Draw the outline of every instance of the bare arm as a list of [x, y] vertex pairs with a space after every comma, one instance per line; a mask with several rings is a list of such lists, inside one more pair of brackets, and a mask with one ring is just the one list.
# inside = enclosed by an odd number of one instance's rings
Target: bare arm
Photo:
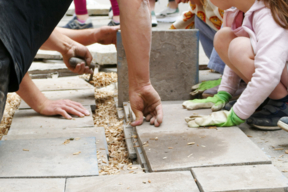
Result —
[[121, 31], [124, 49], [125, 49], [128, 65], [129, 87], [129, 96], [132, 109], [136, 116], [136, 121], [131, 125], [135, 126], [141, 124], [143, 121], [143, 114], [148, 121], [149, 119], [151, 124], [155, 124], [155, 126], [159, 126], [162, 122], [163, 117], [162, 112], [161, 100], [158, 94], [151, 85], [149, 73], [149, 66], [151, 43], [151, 24], [149, 6], [149, 0], [121, 0], [119, 2], [121, 25]]
[[79, 74], [88, 73], [92, 73], [87, 65], [86, 67], [84, 63], [79, 64], [74, 68], [72, 68], [69, 64], [69, 59], [72, 57], [77, 56], [85, 59], [85, 61], [89, 64], [90, 64], [92, 60], [92, 56], [87, 48], [84, 46], [71, 39], [67, 36], [61, 33], [58, 28], [55, 28], [51, 35], [50, 36], [47, 40], [41, 47], [40, 49], [47, 50], [52, 50], [57, 51], [61, 53], [63, 57], [63, 60], [67, 67], [72, 71]]
[[61, 115], [68, 119], [72, 118], [68, 113], [82, 117], [86, 115], [89, 115], [89, 112], [79, 103], [73, 101], [67, 100], [60, 100], [54, 101], [47, 99], [44, 95], [36, 86], [29, 76], [27, 72], [21, 83], [17, 92], [18, 95], [33, 109], [37, 112], [44, 115]]

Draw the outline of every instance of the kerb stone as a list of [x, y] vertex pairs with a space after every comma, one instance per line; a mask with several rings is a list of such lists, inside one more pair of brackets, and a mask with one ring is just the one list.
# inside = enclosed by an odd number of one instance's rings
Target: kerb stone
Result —
[[[198, 54], [199, 43], [198, 30], [188, 30], [158, 30], [152, 31], [152, 43], [150, 61], [150, 77], [152, 84], [161, 97], [162, 101], [173, 100], [188, 100], [190, 97], [189, 93], [191, 90], [191, 86], [198, 83]], [[123, 102], [129, 100], [128, 89], [128, 71], [127, 60], [122, 41], [120, 31], [117, 35], [117, 42], [118, 84], [118, 103], [121, 108], [123, 106]]]

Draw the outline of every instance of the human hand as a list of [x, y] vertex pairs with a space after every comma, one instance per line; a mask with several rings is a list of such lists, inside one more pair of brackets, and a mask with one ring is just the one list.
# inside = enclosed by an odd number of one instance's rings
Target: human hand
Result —
[[234, 113], [233, 108], [229, 111], [223, 111], [213, 112], [209, 115], [203, 116], [194, 116], [186, 117], [185, 120], [188, 124], [189, 127], [193, 128], [209, 126], [226, 127], [235, 126], [245, 122], [246, 121], [241, 119]]
[[72, 118], [69, 114], [78, 116], [79, 117], [90, 116], [89, 111], [86, 109], [79, 103], [69, 100], [51, 100], [47, 99], [47, 100], [43, 102], [41, 106], [40, 105], [39, 110], [37, 110], [40, 114], [49, 116], [54, 115], [61, 115], [67, 119], [72, 119]]
[[155, 90], [151, 84], [136, 90], [129, 90], [129, 95], [131, 108], [134, 113], [136, 117], [135, 121], [130, 124], [133, 126], [137, 126], [142, 124], [143, 122], [143, 116], [145, 116], [147, 121], [150, 121], [150, 124], [154, 124], [157, 128], [162, 122], [163, 118], [163, 114], [161, 102], [161, 99], [159, 95]]
[[102, 26], [102, 27], [98, 29], [97, 33], [95, 35], [95, 42], [105, 45], [110, 44], [115, 44], [116, 46], [117, 38], [117, 33], [119, 29], [120, 31], [120, 26]]
[[90, 64], [92, 60], [92, 56], [87, 47], [84, 46], [74, 41], [71, 44], [67, 45], [67, 49], [64, 50], [66, 51], [61, 52], [62, 56], [63, 56], [63, 60], [66, 65], [68, 69], [75, 73], [80, 74], [91, 74], [94, 72], [87, 66], [86, 66], [84, 62], [81, 63], [76, 65], [76, 66], [74, 69], [71, 65], [70, 67], [69, 61], [71, 57], [76, 57], [83, 58], [89, 66]]
[[212, 111], [218, 111], [222, 109], [225, 105], [232, 97], [230, 94], [224, 91], [219, 91], [217, 94], [212, 97], [209, 97], [205, 99], [196, 99], [183, 102], [182, 106], [187, 109], [191, 110], [198, 109], [210, 108], [211, 106]]

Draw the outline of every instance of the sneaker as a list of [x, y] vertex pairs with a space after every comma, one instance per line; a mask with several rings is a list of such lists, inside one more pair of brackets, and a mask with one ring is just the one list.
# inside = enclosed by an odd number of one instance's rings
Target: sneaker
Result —
[[278, 121], [277, 125], [282, 129], [288, 132], [288, 117], [283, 117]]
[[174, 9], [172, 9], [168, 7], [160, 13], [156, 14], [157, 20], [159, 22], [172, 23], [176, 21], [179, 17], [180, 16], [179, 11], [179, 9], [178, 8]]
[[113, 18], [113, 14], [112, 7], [110, 7], [108, 16], [110, 20], [111, 19]]
[[120, 21], [119, 23], [114, 21], [113, 18], [108, 24], [108, 26], [116, 26], [120, 25]]
[[83, 23], [79, 22], [76, 15], [64, 26], [63, 27], [63, 28], [74, 29], [86, 29], [93, 28], [93, 25], [91, 19], [89, 18], [84, 22], [86, 23]]
[[151, 11], [151, 15], [152, 21], [151, 20], [152, 26], [152, 27], [156, 27], [158, 25], [156, 16], [154, 11]]
[[251, 117], [247, 119], [246, 123], [251, 126], [262, 130], [278, 130], [280, 129], [277, 124], [278, 121], [283, 117], [288, 116], [288, 104], [285, 102], [278, 101], [272, 100], [270, 99], [267, 104], [268, 105], [265, 105], [261, 111], [254, 113]]

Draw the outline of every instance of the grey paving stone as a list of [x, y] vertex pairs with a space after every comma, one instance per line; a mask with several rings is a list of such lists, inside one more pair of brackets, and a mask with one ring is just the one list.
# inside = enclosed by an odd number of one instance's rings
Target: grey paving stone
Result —
[[[198, 32], [197, 30], [156, 30], [152, 32], [152, 42], [150, 62], [150, 77], [152, 84], [159, 94], [163, 101], [170, 100], [185, 100], [190, 98], [191, 85], [198, 83], [198, 49], [199, 45]], [[123, 102], [129, 100], [128, 91], [128, 77], [127, 62], [125, 52], [123, 46], [120, 31], [117, 35], [118, 79], [118, 92], [119, 106], [122, 106]]]
[[105, 129], [102, 127], [92, 127], [90, 128], [84, 128], [54, 129], [51, 130], [47, 129], [14, 129], [9, 131], [8, 134], [3, 136], [2, 140], [24, 140], [39, 139], [60, 138], [68, 138], [66, 139], [72, 138], [76, 139], [81, 138], [79, 139], [86, 137], [96, 137], [97, 151], [102, 150], [104, 150], [107, 155], [108, 155], [108, 150], [107, 143], [105, 135]]
[[39, 50], [38, 49], [37, 55], [36, 53], [35, 59], [49, 59], [56, 60], [60, 60], [62, 59], [62, 55], [59, 52], [55, 51]]
[[51, 78], [51, 73], [57, 73], [59, 78], [60, 77], [73, 76], [79, 75], [75, 73], [74, 73], [68, 69], [64, 63], [49, 63], [37, 62], [33, 62], [28, 72], [30, 76], [32, 79], [47, 78]]
[[207, 81], [212, 80], [216, 80], [222, 77], [222, 75], [220, 73], [210, 72], [210, 70], [200, 70], [199, 73], [199, 82]]
[[[43, 93], [47, 98], [51, 100], [68, 99], [73, 101], [78, 102], [85, 106], [86, 105], [95, 105], [94, 87], [89, 89], [79, 90], [55, 91], [52, 92], [50, 91], [46, 92], [43, 92]], [[23, 99], [20, 104], [19, 109], [29, 109], [31, 108]]]
[[[140, 132], [139, 134], [137, 127], [138, 140], [143, 149], [143, 153], [150, 171], [156, 172], [161, 171], [165, 171], [188, 170], [189, 168], [200, 167], [218, 166], [241, 165], [267, 164], [271, 163], [270, 159], [238, 128], [234, 127], [227, 128], [207, 129], [186, 129], [180, 126], [173, 124], [174, 130], [162, 127], [162, 131]], [[195, 142], [195, 144], [189, 145], [190, 142]]]
[[78, 77], [61, 77], [63, 78], [49, 79], [34, 79], [33, 81], [39, 89], [41, 91], [53, 91], [68, 90], [72, 90], [89, 89], [94, 88], [93, 86], [88, 83], [84, 80]]
[[78, 178], [72, 178], [67, 180], [66, 192], [88, 192], [93, 191], [97, 192], [126, 191], [149, 192], [185, 192], [183, 191], [199, 192], [198, 188], [191, 174], [192, 173], [186, 172], [157, 173], [138, 174], [116, 175], [96, 177]]
[[172, 130], [170, 131], [177, 130], [189, 130], [192, 128], [188, 128], [187, 124], [184, 117], [188, 117], [194, 114], [203, 115], [208, 115], [212, 112], [211, 109], [190, 110], [185, 110], [182, 106], [183, 101], [165, 101], [167, 102], [162, 102], [163, 114], [163, 121], [161, 125], [157, 128], [144, 120], [144, 123], [140, 126], [137, 127], [137, 132], [138, 134], [144, 132], [142, 133], [153, 132], [160, 132], [164, 130]]
[[197, 182], [201, 192], [247, 192], [286, 192], [288, 189], [288, 179], [278, 170], [272, 165], [257, 165], [253, 166], [240, 166], [220, 167], [198, 168], [192, 168], [192, 173]]
[[[18, 140], [0, 141], [0, 162], [6, 162], [1, 165], [0, 174], [0, 178], [41, 178], [64, 177], [87, 176], [98, 176], [98, 165], [96, 153], [96, 139], [93, 137], [83, 138], [79, 140], [70, 141], [68, 144], [64, 144], [66, 138], [64, 138], [33, 140]], [[72, 154], [82, 152], [76, 156]]]
[[0, 179], [0, 192], [63, 192], [65, 188], [65, 179]]
[[11, 129], [10, 127], [11, 130], [28, 129], [50, 129], [73, 128], [77, 128], [94, 127], [94, 123], [93, 121], [92, 114], [90, 106], [83, 106], [90, 112], [90, 116], [86, 116], [82, 118], [78, 117], [73, 117], [73, 119], [69, 120], [59, 115], [60, 116], [44, 116], [34, 111], [33, 109], [19, 110], [16, 111], [12, 120]]

